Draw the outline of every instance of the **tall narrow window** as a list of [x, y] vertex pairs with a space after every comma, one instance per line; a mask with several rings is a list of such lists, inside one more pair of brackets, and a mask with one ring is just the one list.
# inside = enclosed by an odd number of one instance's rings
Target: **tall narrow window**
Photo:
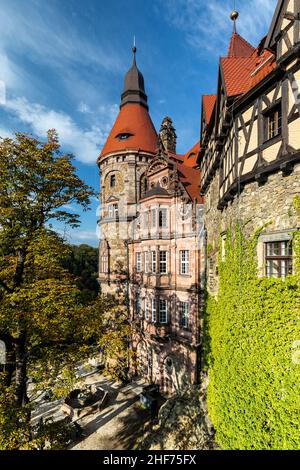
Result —
[[167, 226], [167, 209], [163, 208], [161, 209], [159, 209], [159, 227], [162, 228], [166, 228]]
[[101, 272], [104, 273], [108, 273], [108, 253], [106, 252], [104, 253], [103, 254], [101, 260], [101, 269], [102, 267]]
[[180, 302], [180, 325], [181, 327], [186, 329], [189, 328], [189, 303], [187, 302]]
[[266, 274], [268, 277], [283, 278], [292, 273], [293, 269], [292, 254], [292, 243], [288, 241], [280, 241], [278, 242], [272, 242], [266, 243], [265, 249], [266, 261]]
[[183, 250], [181, 251], [180, 252], [180, 274], [184, 275], [189, 274], [189, 251], [187, 250]]
[[113, 188], [116, 186], [116, 175], [114, 174], [110, 176], [110, 187]]
[[155, 323], [156, 323], [157, 319], [157, 305], [156, 298], [152, 298], [152, 322]]
[[167, 251], [160, 251], [159, 254], [159, 272], [162, 274], [166, 274], [167, 272]]
[[145, 301], [145, 319], [148, 321], [150, 317], [150, 312], [149, 299], [146, 298]]
[[137, 252], [136, 255], [136, 271], [140, 273], [142, 270], [142, 256], [141, 252]]
[[137, 293], [136, 298], [136, 313], [137, 315], [141, 315], [142, 314], [141, 301], [141, 297], [140, 293]]
[[144, 253], [145, 261], [145, 273], [149, 273], [149, 253], [148, 251]]
[[159, 302], [159, 323], [164, 324], [168, 323], [168, 317], [167, 304], [167, 300], [165, 299], [160, 299]]
[[156, 209], [151, 209], [151, 226], [152, 228], [156, 228]]
[[146, 229], [148, 228], [148, 212], [144, 212], [143, 217], [143, 228]]
[[265, 117], [265, 125], [266, 133], [265, 140], [268, 140], [273, 138], [281, 134], [282, 128], [282, 118], [281, 103], [278, 105], [274, 106], [271, 110], [266, 112]]
[[152, 273], [156, 273], [156, 251], [152, 251], [151, 253], [152, 261], [151, 259], [152, 269]]

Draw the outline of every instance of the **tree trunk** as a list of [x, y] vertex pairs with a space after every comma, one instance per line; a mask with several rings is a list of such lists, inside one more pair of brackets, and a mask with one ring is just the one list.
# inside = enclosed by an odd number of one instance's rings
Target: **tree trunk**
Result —
[[22, 328], [19, 332], [18, 339], [15, 345], [16, 372], [15, 377], [15, 387], [14, 394], [17, 406], [23, 406], [29, 402], [27, 395], [27, 366], [26, 343], [26, 330]]
[[11, 386], [13, 374], [16, 368], [15, 355], [15, 350], [13, 346], [8, 340], [5, 344], [6, 344], [6, 360], [4, 378], [4, 382], [3, 380], [4, 387], [9, 387]]

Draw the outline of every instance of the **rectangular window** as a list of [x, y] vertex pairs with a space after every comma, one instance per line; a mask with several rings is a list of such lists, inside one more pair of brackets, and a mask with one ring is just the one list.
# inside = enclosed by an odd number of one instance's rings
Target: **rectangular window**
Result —
[[144, 254], [145, 262], [145, 273], [149, 273], [149, 252], [145, 252]]
[[151, 209], [151, 224], [152, 228], [156, 228], [156, 209]]
[[180, 253], [180, 274], [187, 275], [185, 274], [189, 274], [189, 251], [187, 250], [181, 250]]
[[151, 253], [152, 261], [151, 259], [152, 269], [152, 273], [156, 273], [156, 251], [152, 251]]
[[136, 313], [137, 315], [141, 315], [142, 311], [141, 304], [141, 296], [139, 292], [136, 296]]
[[114, 174], [110, 176], [110, 187], [113, 188], [116, 186], [116, 175]]
[[136, 255], [136, 270], [137, 272], [141, 272], [142, 270], [142, 261], [141, 252], [137, 252]]
[[265, 140], [268, 140], [273, 138], [281, 134], [282, 130], [282, 117], [281, 104], [277, 105], [270, 110], [265, 113], [265, 127], [266, 131]]
[[157, 306], [156, 298], [152, 298], [152, 322], [155, 323], [156, 323], [157, 319], [157, 309], [156, 304]]
[[145, 212], [143, 216], [143, 228], [146, 229], [148, 228], [148, 212]]
[[267, 278], [268, 277], [283, 278], [292, 273], [293, 269], [292, 254], [292, 243], [289, 241], [280, 241], [278, 242], [270, 242], [265, 244], [266, 273]]
[[168, 317], [167, 304], [167, 300], [164, 299], [160, 299], [159, 302], [159, 323], [164, 324], [168, 323]]
[[100, 272], [104, 273], [108, 273], [108, 254], [106, 253], [102, 255], [102, 271]]
[[118, 204], [110, 204], [108, 208], [108, 212], [109, 218], [111, 218], [116, 219], [118, 216]]
[[149, 301], [146, 297], [145, 302], [145, 319], [148, 321], [150, 317], [150, 312]]
[[166, 274], [167, 272], [167, 251], [160, 251], [159, 254], [159, 272], [162, 274]]
[[166, 228], [167, 226], [167, 209], [163, 208], [161, 209], [159, 209], [159, 228]]
[[189, 328], [189, 303], [187, 302], [180, 302], [180, 326], [183, 328]]

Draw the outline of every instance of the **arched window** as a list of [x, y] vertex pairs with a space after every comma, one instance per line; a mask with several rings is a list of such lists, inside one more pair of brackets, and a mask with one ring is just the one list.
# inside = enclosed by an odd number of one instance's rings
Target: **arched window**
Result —
[[143, 174], [140, 180], [140, 197], [143, 197], [146, 193], [148, 189], [148, 181], [146, 176], [144, 175]]

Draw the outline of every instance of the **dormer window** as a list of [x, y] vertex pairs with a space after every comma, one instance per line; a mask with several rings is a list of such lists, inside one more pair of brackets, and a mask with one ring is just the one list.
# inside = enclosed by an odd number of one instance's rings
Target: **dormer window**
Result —
[[116, 136], [117, 139], [121, 141], [129, 139], [131, 137], [132, 137], [133, 134], [127, 133], [123, 132], [125, 133], [121, 133]]

